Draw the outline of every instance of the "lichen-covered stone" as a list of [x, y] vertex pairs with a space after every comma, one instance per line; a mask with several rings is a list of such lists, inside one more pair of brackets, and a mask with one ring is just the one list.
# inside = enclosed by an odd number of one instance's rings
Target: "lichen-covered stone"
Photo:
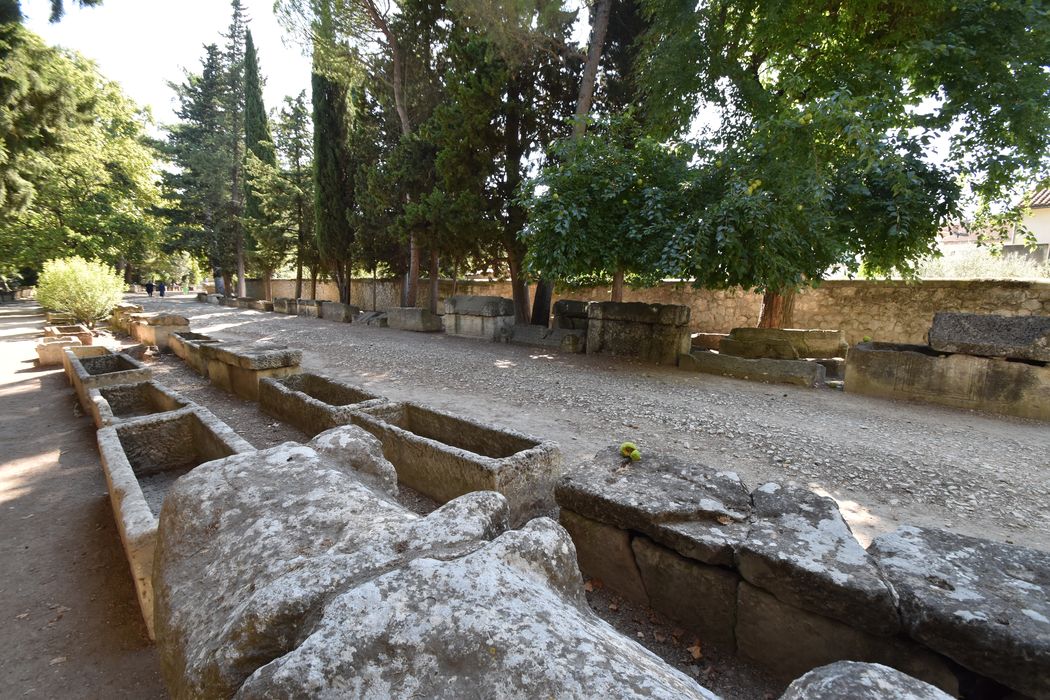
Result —
[[881, 664], [841, 661], [812, 670], [793, 682], [779, 700], [889, 700], [950, 700], [952, 696], [946, 694], [936, 687]]
[[308, 444], [321, 455], [339, 466], [353, 470], [364, 481], [390, 495], [396, 495], [398, 491], [396, 469], [383, 455], [382, 444], [379, 439], [363, 429], [353, 425], [345, 425], [330, 429], [318, 435]]
[[1050, 553], [1023, 547], [982, 540], [940, 530], [906, 526], [874, 540], [869, 550], [899, 595], [904, 626], [913, 638], [959, 663], [1019, 691], [1040, 698], [1050, 697]]
[[239, 690], [237, 698], [278, 697], [448, 698], [477, 697], [506, 698], [712, 698], [716, 697], [595, 616], [583, 597], [571, 542], [564, 530], [546, 518], [533, 520], [521, 530], [508, 532], [481, 549], [457, 559], [418, 558], [398, 570], [362, 582], [331, 600], [314, 628], [295, 649], [257, 670]]
[[225, 364], [245, 369], [256, 370], [295, 366], [300, 364], [303, 351], [278, 344], [254, 342], [225, 342], [203, 350], [208, 360], [216, 360]]
[[[272, 449], [203, 464], [178, 481], [168, 494], [161, 513], [154, 572], [158, 650], [167, 686], [175, 698], [230, 696], [259, 667], [296, 649], [311, 634], [328, 601], [334, 596], [420, 557], [436, 559], [454, 558], [472, 550], [505, 529], [507, 513], [505, 499], [492, 492], [469, 494], [421, 519], [363, 483], [353, 471], [306, 446], [288, 443]], [[383, 615], [385, 605], [369, 612]]]
[[1039, 361], [1050, 361], [1050, 316], [1008, 316], [989, 314], [939, 312], [935, 315], [929, 333], [929, 344], [933, 349], [944, 352]]
[[514, 315], [513, 300], [496, 296], [482, 296], [458, 295], [447, 298], [444, 303], [445, 314], [452, 314], [493, 317]]
[[735, 473], [717, 470], [647, 449], [642, 445], [642, 462], [625, 461], [615, 446], [599, 451], [593, 460], [568, 473], [556, 486], [555, 497], [559, 505], [590, 519], [642, 533], [687, 557], [711, 564], [732, 565], [735, 548], [746, 538], [751, 505], [748, 492]]
[[874, 562], [855, 538], [833, 499], [820, 496], [806, 489], [767, 483], [752, 492], [754, 520], [747, 538], [738, 548], [738, 569], [745, 580], [771, 593], [783, 602], [827, 616], [876, 634], [893, 634], [901, 629], [894, 592], [885, 582]]

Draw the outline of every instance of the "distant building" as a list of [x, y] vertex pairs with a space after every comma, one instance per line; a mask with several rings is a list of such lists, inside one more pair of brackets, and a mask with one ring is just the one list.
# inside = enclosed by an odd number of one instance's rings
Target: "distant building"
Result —
[[[1044, 189], [1036, 192], [1032, 198], [1030, 215], [1024, 219], [1024, 225], [1035, 235], [1037, 244], [1045, 244], [1050, 245], [1050, 189]], [[1026, 243], [1023, 235], [1019, 232], [1014, 234], [1009, 243], [1018, 244]]]

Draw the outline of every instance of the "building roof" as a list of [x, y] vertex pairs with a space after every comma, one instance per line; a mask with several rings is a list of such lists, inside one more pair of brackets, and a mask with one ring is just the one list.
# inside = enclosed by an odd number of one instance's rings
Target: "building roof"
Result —
[[1042, 189], [1035, 192], [1032, 197], [1031, 204], [1031, 208], [1043, 208], [1050, 207], [1050, 189]]

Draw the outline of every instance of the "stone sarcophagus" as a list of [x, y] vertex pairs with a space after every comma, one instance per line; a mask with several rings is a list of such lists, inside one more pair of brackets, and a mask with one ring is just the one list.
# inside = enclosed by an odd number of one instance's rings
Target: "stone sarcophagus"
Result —
[[222, 342], [204, 334], [188, 331], [173, 332], [169, 337], [169, 346], [173, 353], [185, 362], [201, 376], [207, 377], [207, 359], [200, 348], [205, 345], [212, 345]]
[[349, 424], [354, 411], [384, 404], [386, 399], [354, 386], [316, 374], [301, 373], [281, 378], [262, 378], [259, 383], [259, 407], [266, 413], [293, 425], [311, 436], [337, 426]]
[[178, 478], [204, 462], [255, 449], [205, 409], [195, 406], [173, 412], [133, 419], [102, 428], [96, 434], [114, 515], [129, 564], [140, 605], [150, 638], [154, 638], [153, 593], [153, 560], [159, 512], [167, 491]]
[[37, 366], [50, 366], [63, 364], [64, 350], [69, 347], [83, 347], [79, 339], [72, 337], [45, 337], [38, 342], [36, 346], [37, 360]]
[[170, 349], [169, 342], [169, 336], [174, 332], [189, 331], [189, 321], [182, 315], [164, 313], [156, 314], [150, 313], [148, 314], [134, 314], [129, 317], [129, 326], [131, 338], [143, 344], [155, 346], [162, 352]]
[[476, 491], [493, 490], [505, 495], [510, 505], [513, 522], [519, 523], [551, 511], [553, 507], [553, 487], [561, 473], [561, 453], [557, 444], [415, 404], [392, 403], [353, 412], [352, 421], [381, 439], [385, 456], [395, 465], [400, 481], [442, 504], [460, 495]]
[[320, 318], [321, 301], [306, 299], [298, 299], [296, 302], [296, 312], [298, 316], [313, 318]]
[[212, 383], [225, 391], [253, 401], [258, 400], [260, 379], [266, 377], [283, 377], [299, 373], [302, 351], [284, 346], [262, 343], [225, 342], [199, 346], [207, 362], [208, 377]]
[[325, 320], [344, 323], [352, 323], [360, 311], [359, 307], [332, 301], [320, 301], [319, 317]]
[[514, 308], [512, 299], [493, 296], [474, 296], [456, 295], [445, 300], [442, 321], [445, 333], [449, 335], [493, 340], [497, 340], [508, 334], [514, 323]]
[[604, 354], [633, 357], [646, 362], [676, 366], [680, 354], [689, 352], [691, 344], [689, 328], [690, 310], [688, 306], [653, 304], [635, 302], [591, 302], [588, 306], [588, 315], [586, 349], [587, 354]]
[[273, 301], [273, 310], [278, 313], [296, 315], [298, 307], [296, 298], [275, 297]]
[[425, 309], [414, 307], [398, 307], [386, 310], [385, 318], [387, 327], [395, 329], [417, 332], [440, 332], [443, 328], [442, 317], [436, 315]]
[[151, 380], [152, 370], [125, 353], [115, 353], [103, 348], [106, 353], [93, 356], [79, 356], [69, 347], [65, 352], [71, 381], [84, 411], [90, 413], [92, 409], [92, 403], [89, 393], [90, 389], [120, 384], [128, 384]]
[[151, 380], [132, 384], [121, 384], [92, 388], [88, 392], [91, 403], [91, 413], [97, 428], [144, 416], [175, 411], [194, 404], [158, 382]]

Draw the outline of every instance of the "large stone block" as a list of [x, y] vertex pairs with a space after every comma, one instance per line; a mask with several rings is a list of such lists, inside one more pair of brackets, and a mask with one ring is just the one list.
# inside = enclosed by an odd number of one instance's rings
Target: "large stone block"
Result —
[[93, 342], [93, 333], [85, 324], [71, 324], [69, 325], [46, 325], [44, 328], [44, 339], [69, 337], [78, 339], [81, 345], [91, 345]]
[[562, 328], [550, 328], [528, 324], [515, 324], [509, 332], [509, 342], [517, 344], [555, 349], [562, 352], [579, 353], [585, 350], [586, 330], [574, 330]]
[[737, 589], [740, 579], [736, 572], [726, 568], [701, 564], [654, 543], [646, 537], [634, 537], [632, 544], [636, 561], [651, 607], [693, 631], [705, 642], [710, 642], [727, 651], [735, 649], [735, 636]]
[[361, 311], [359, 307], [332, 301], [322, 301], [320, 307], [320, 317], [326, 320], [344, 323], [352, 323], [356, 317]]
[[188, 365], [201, 376], [207, 377], [207, 359], [201, 349], [202, 345], [212, 345], [222, 342], [204, 334], [188, 331], [177, 331], [170, 334], [168, 340], [169, 348]]
[[781, 329], [742, 327], [732, 329], [728, 337], [720, 344], [719, 351], [723, 354], [754, 359], [760, 358], [781, 359], [821, 358], [846, 357], [848, 349], [844, 332], [839, 330], [799, 329]]
[[211, 383], [228, 392], [249, 400], [258, 400], [260, 379], [268, 377], [286, 377], [300, 372], [301, 351], [284, 346], [264, 343], [231, 343], [200, 345], [202, 355], [207, 361], [207, 372]]
[[384, 398], [360, 388], [319, 375], [308, 373], [300, 373], [282, 378], [263, 378], [259, 384], [259, 400], [261, 410], [295, 426], [312, 436], [334, 427], [351, 423], [352, 411], [387, 403]]
[[889, 700], [951, 700], [952, 697], [934, 686], [880, 664], [841, 661], [812, 670], [791, 683], [779, 700]]
[[92, 408], [92, 402], [88, 393], [90, 389], [119, 384], [127, 384], [151, 380], [152, 370], [124, 353], [114, 353], [110, 351], [96, 356], [78, 356], [68, 347], [64, 351], [71, 374], [71, 382], [75, 390], [83, 410], [89, 414]]
[[509, 501], [512, 522], [518, 523], [549, 512], [554, 508], [553, 487], [561, 473], [561, 453], [557, 444], [510, 430], [489, 425], [416, 404], [398, 403], [377, 406], [354, 412], [352, 420], [382, 440], [384, 454], [395, 465], [400, 481], [438, 502], [444, 502], [473, 491], [492, 490], [501, 493]]
[[642, 533], [686, 557], [707, 563], [732, 566], [736, 548], [747, 537], [751, 503], [748, 492], [735, 473], [717, 470], [642, 447], [643, 457], [639, 463], [621, 458], [617, 446], [609, 447], [597, 453], [594, 459], [567, 473], [556, 486], [555, 497], [559, 506], [591, 519], [626, 530]]
[[143, 344], [156, 346], [160, 351], [166, 351], [170, 349], [169, 338], [172, 333], [185, 331], [189, 331], [189, 321], [184, 316], [166, 313], [141, 313], [128, 316], [130, 333], [133, 339]]
[[508, 336], [514, 323], [513, 300], [491, 296], [453, 296], [445, 301], [445, 313], [441, 320], [446, 334], [456, 336], [497, 340]]
[[771, 595], [745, 582], [741, 582], [738, 591], [736, 638], [738, 653], [745, 658], [765, 668], [782, 680], [791, 680], [815, 668], [843, 660], [870, 662], [884, 664], [932, 684], [954, 696], [958, 694], [958, 680], [947, 660], [905, 638], [871, 635], [846, 624], [782, 603]]
[[174, 411], [194, 404], [192, 402], [157, 382], [152, 380], [133, 384], [122, 384], [93, 388], [88, 392], [91, 403], [91, 414], [98, 428], [143, 416]]
[[1023, 417], [1050, 420], [1050, 366], [957, 354], [945, 356], [923, 346], [882, 343], [860, 343], [851, 349], [847, 358], [845, 388], [847, 392], [892, 399], [921, 401], [974, 410], [980, 410]]
[[296, 314], [302, 317], [313, 318], [319, 318], [320, 314], [320, 308], [321, 302], [316, 300], [298, 299], [296, 302]]
[[685, 306], [639, 303], [593, 302], [588, 305], [588, 315], [586, 349], [587, 354], [607, 354], [637, 358], [646, 362], [671, 365], [677, 364], [679, 354], [689, 352], [691, 340], [688, 326], [690, 310]]
[[275, 312], [279, 313], [295, 315], [297, 314], [297, 300], [293, 298], [276, 297], [273, 301]]
[[586, 518], [566, 509], [560, 509], [559, 522], [568, 532], [575, 546], [577, 561], [580, 569], [586, 576], [599, 579], [609, 588], [631, 601], [648, 606], [650, 601], [635, 561], [630, 532]]
[[82, 347], [82, 343], [78, 338], [72, 337], [46, 337], [36, 344], [37, 362], [37, 366], [46, 366], [61, 365], [64, 357], [64, 349], [68, 347]]
[[985, 314], [938, 312], [934, 317], [928, 336], [930, 346], [935, 350], [943, 352], [1050, 362], [1050, 316], [1008, 316]]
[[100, 345], [85, 346], [75, 345], [71, 345], [61, 349], [63, 370], [69, 384], [74, 386], [74, 377], [75, 373], [73, 363], [75, 358], [95, 357], [113, 354], [113, 351], [107, 347]]
[[896, 606], [896, 595], [883, 579], [875, 563], [860, 545], [844, 520], [835, 501], [805, 489], [768, 483], [752, 492], [753, 520], [747, 539], [738, 547], [737, 565], [742, 577], [750, 583], [771, 593], [783, 602], [832, 618], [875, 634], [896, 634], [900, 629], [900, 621]]
[[442, 318], [432, 313], [427, 309], [412, 307], [398, 307], [387, 310], [386, 315], [387, 326], [394, 329], [418, 332], [439, 332], [443, 329]]
[[588, 314], [587, 307], [589, 302], [572, 300], [559, 300], [553, 304], [553, 327], [559, 329], [586, 331], [588, 322]]
[[1050, 553], [1023, 547], [992, 542], [935, 529], [904, 527], [875, 539], [869, 550], [899, 595], [904, 626], [914, 639], [970, 668], [1020, 692], [1039, 698], [1050, 697]]
[[193, 406], [170, 413], [134, 419], [100, 429], [96, 435], [112, 507], [149, 636], [154, 639], [154, 603], [152, 577], [158, 515], [165, 495], [176, 479], [206, 461], [252, 450], [251, 446], [205, 409]]
[[497, 317], [514, 315], [514, 309], [513, 300], [495, 296], [480, 296], [458, 295], [445, 300], [444, 307], [446, 314], [459, 314], [471, 316]]
[[274, 312], [274, 307], [273, 302], [261, 299], [253, 299], [248, 307], [253, 310], [267, 312]]
[[686, 370], [735, 378], [773, 383], [780, 383], [806, 387], [815, 387], [824, 384], [826, 377], [826, 368], [819, 363], [800, 360], [750, 359], [706, 351], [696, 351], [689, 354], [682, 354], [679, 358], [679, 367]]

